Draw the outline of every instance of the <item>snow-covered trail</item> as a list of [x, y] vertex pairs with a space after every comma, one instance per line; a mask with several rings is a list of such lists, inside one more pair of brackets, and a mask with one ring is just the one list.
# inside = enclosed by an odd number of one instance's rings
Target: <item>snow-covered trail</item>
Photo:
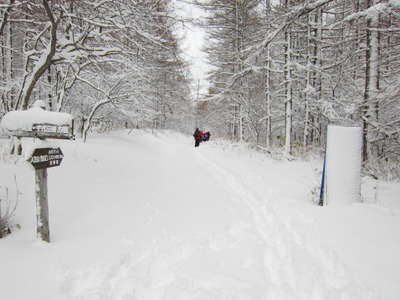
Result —
[[[264, 269], [259, 262], [262, 258], [262, 250], [257, 237], [252, 231], [252, 220], [250, 211], [241, 203], [232, 201], [226, 186], [220, 185], [198, 157], [190, 139], [181, 137], [181, 144], [174, 141], [177, 135], [159, 137], [138, 132], [131, 135], [119, 134], [90, 139], [87, 145], [76, 143], [61, 143], [65, 157], [61, 168], [49, 169], [49, 195], [52, 244], [48, 245], [33, 243], [35, 226], [32, 170], [21, 164], [19, 180], [24, 181], [22, 202], [17, 219], [23, 230], [9, 237], [10, 242], [0, 248], [0, 264], [13, 271], [9, 274], [0, 272], [0, 282], [10, 282], [3, 290], [9, 299], [225, 299], [263, 299], [265, 294]], [[21, 281], [25, 285], [24, 289], [17, 288]], [[41, 280], [31, 280], [39, 275]]]
[[272, 185], [260, 199], [246, 184], [244, 180], [240, 179], [226, 169], [200, 155], [204, 165], [211, 169], [217, 180], [223, 185], [229, 186], [231, 194], [239, 201], [247, 206], [251, 211], [254, 222], [253, 230], [263, 244], [263, 257], [262, 261], [266, 275], [264, 283], [266, 287], [266, 299], [375, 299], [375, 296], [350, 277], [333, 253], [321, 247], [318, 241], [313, 241], [302, 235], [279, 215], [275, 211], [272, 201], [273, 197], [277, 197], [276, 190]]
[[[270, 200], [278, 194], [272, 185], [262, 198], [247, 185], [245, 181], [213, 159], [213, 151], [205, 144], [195, 150], [190, 138], [168, 133], [153, 135], [134, 131], [131, 135], [117, 133], [104, 137], [93, 138], [85, 145], [78, 143], [65, 143], [61, 145], [65, 155], [62, 167], [49, 169], [49, 194], [52, 243], [48, 245], [33, 243], [34, 223], [33, 183], [23, 174], [24, 194], [18, 219], [23, 229], [0, 245], [0, 264], [12, 273], [0, 272], [0, 282], [7, 283], [2, 289], [9, 299], [84, 299], [195, 300], [322, 299], [378, 299], [352, 278], [334, 255], [296, 229], [279, 214]], [[18, 288], [22, 281], [24, 289]]]
[[[262, 258], [262, 253], [258, 238], [251, 230], [252, 222], [250, 211], [241, 203], [233, 203], [228, 188], [216, 182], [211, 172], [205, 166], [190, 143], [181, 144], [160, 138], [148, 137], [146, 151], [139, 156], [134, 155], [130, 143], [134, 143], [135, 137], [127, 141], [128, 151], [132, 151], [132, 157], [126, 159], [126, 164], [130, 166], [130, 172], [124, 175], [124, 181], [116, 180], [118, 187], [113, 187], [115, 196], [108, 197], [119, 199], [120, 205], [112, 204], [118, 224], [110, 224], [112, 229], [106, 239], [119, 247], [120, 253], [114, 257], [107, 257], [108, 263], [103, 264], [96, 262], [95, 269], [68, 271], [63, 284], [69, 292], [69, 296], [98, 299], [152, 299], [264, 299], [265, 291], [263, 266], [259, 263]], [[120, 144], [121, 136], [116, 136], [116, 144]], [[110, 187], [100, 193], [105, 196]], [[123, 236], [117, 237], [121, 232], [125, 232]], [[110, 231], [110, 227], [101, 231]], [[99, 271], [98, 266], [105, 269]]]

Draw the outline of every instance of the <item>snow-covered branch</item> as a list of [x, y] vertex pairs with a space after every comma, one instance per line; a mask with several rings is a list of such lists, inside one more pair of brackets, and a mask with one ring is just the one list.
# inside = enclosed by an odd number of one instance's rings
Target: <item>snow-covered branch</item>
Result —
[[2, 8], [5, 8], [5, 10], [2, 17], [0, 24], [0, 36], [4, 35], [3, 34], [3, 31], [7, 22], [12, 9], [13, 5], [15, 2], [15, 0], [9, 0], [9, 4]]
[[61, 19], [61, 15], [56, 21], [47, 1], [43, 0], [43, 6], [50, 21], [50, 25], [49, 29], [50, 35], [50, 39], [46, 51], [42, 55], [37, 63], [26, 81], [24, 81], [24, 85], [21, 90], [21, 94], [19, 100], [18, 98], [18, 103], [20, 103], [20, 108], [24, 110], [28, 108], [30, 98], [33, 90], [37, 82], [51, 64], [51, 61], [54, 56], [56, 52], [57, 34], [57, 27]]

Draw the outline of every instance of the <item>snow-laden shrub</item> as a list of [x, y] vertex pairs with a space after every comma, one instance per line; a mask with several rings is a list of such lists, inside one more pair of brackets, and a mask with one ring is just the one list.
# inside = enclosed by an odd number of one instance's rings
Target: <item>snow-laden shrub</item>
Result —
[[9, 191], [9, 187], [0, 185], [0, 238], [1, 238], [11, 233], [12, 223], [12, 219], [15, 213], [17, 206], [20, 193], [18, 189], [16, 178], [15, 177], [16, 192], [15, 197], [11, 197]]
[[380, 179], [388, 181], [400, 181], [400, 161], [393, 159], [389, 159], [385, 158], [383, 159], [379, 159], [371, 160], [365, 165], [364, 170], [365, 175], [371, 176], [376, 179]]

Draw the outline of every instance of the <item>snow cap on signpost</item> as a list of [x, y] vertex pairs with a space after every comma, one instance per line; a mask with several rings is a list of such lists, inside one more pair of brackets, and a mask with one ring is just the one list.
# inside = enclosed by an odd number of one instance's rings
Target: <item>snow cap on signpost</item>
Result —
[[31, 108], [25, 111], [9, 111], [1, 120], [0, 125], [8, 135], [19, 137], [35, 137], [42, 138], [65, 139], [73, 139], [73, 116], [67, 113], [46, 111], [45, 108], [45, 103], [41, 100], [37, 100]]
[[324, 204], [348, 204], [361, 201], [360, 197], [361, 189], [361, 161], [362, 139], [362, 131], [361, 127], [349, 126], [329, 125], [327, 135], [326, 163], [325, 174], [326, 178], [325, 183]]
[[[4, 128], [7, 134], [12, 137], [23, 138], [34, 138], [30, 140], [40, 139], [42, 145], [46, 139], [74, 139], [73, 130], [73, 119], [70, 114], [57, 112], [50, 112], [45, 110], [45, 103], [40, 100], [35, 102], [31, 109], [24, 111], [12, 111], [7, 113], [2, 119], [0, 123], [0, 127]], [[46, 242], [50, 242], [50, 236], [48, 206], [48, 197], [47, 168], [59, 166], [64, 156], [60, 148], [39, 146], [34, 143], [33, 147], [28, 148], [25, 154], [27, 158], [35, 169], [35, 188], [36, 204], [37, 234], [39, 239]]]

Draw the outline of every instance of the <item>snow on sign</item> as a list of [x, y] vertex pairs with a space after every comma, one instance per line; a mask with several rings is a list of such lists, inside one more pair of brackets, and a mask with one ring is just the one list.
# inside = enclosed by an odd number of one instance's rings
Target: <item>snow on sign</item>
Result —
[[[34, 103], [33, 107], [25, 111], [12, 111], [7, 113], [0, 121], [0, 128], [11, 137], [15, 137], [19, 140], [26, 137], [31, 138], [38, 138], [42, 141], [48, 139], [74, 139], [73, 116], [67, 113], [45, 111], [45, 106], [43, 101], [39, 100]], [[39, 239], [46, 242], [50, 242], [50, 236], [48, 206], [48, 197], [47, 168], [59, 166], [64, 156], [60, 148], [43, 148], [35, 148], [27, 160], [32, 164], [35, 169], [35, 195], [36, 201], [37, 233]]]
[[64, 156], [60, 148], [39, 148], [35, 149], [30, 159], [29, 160], [36, 170], [37, 169], [42, 169], [59, 166]]
[[33, 107], [25, 111], [12, 111], [7, 113], [1, 120], [0, 125], [7, 134], [11, 136], [22, 137], [36, 137], [42, 139], [48, 138], [55, 139], [74, 139], [73, 130], [73, 119], [71, 115], [66, 113], [45, 111], [41, 105], [41, 101], [36, 101]]

